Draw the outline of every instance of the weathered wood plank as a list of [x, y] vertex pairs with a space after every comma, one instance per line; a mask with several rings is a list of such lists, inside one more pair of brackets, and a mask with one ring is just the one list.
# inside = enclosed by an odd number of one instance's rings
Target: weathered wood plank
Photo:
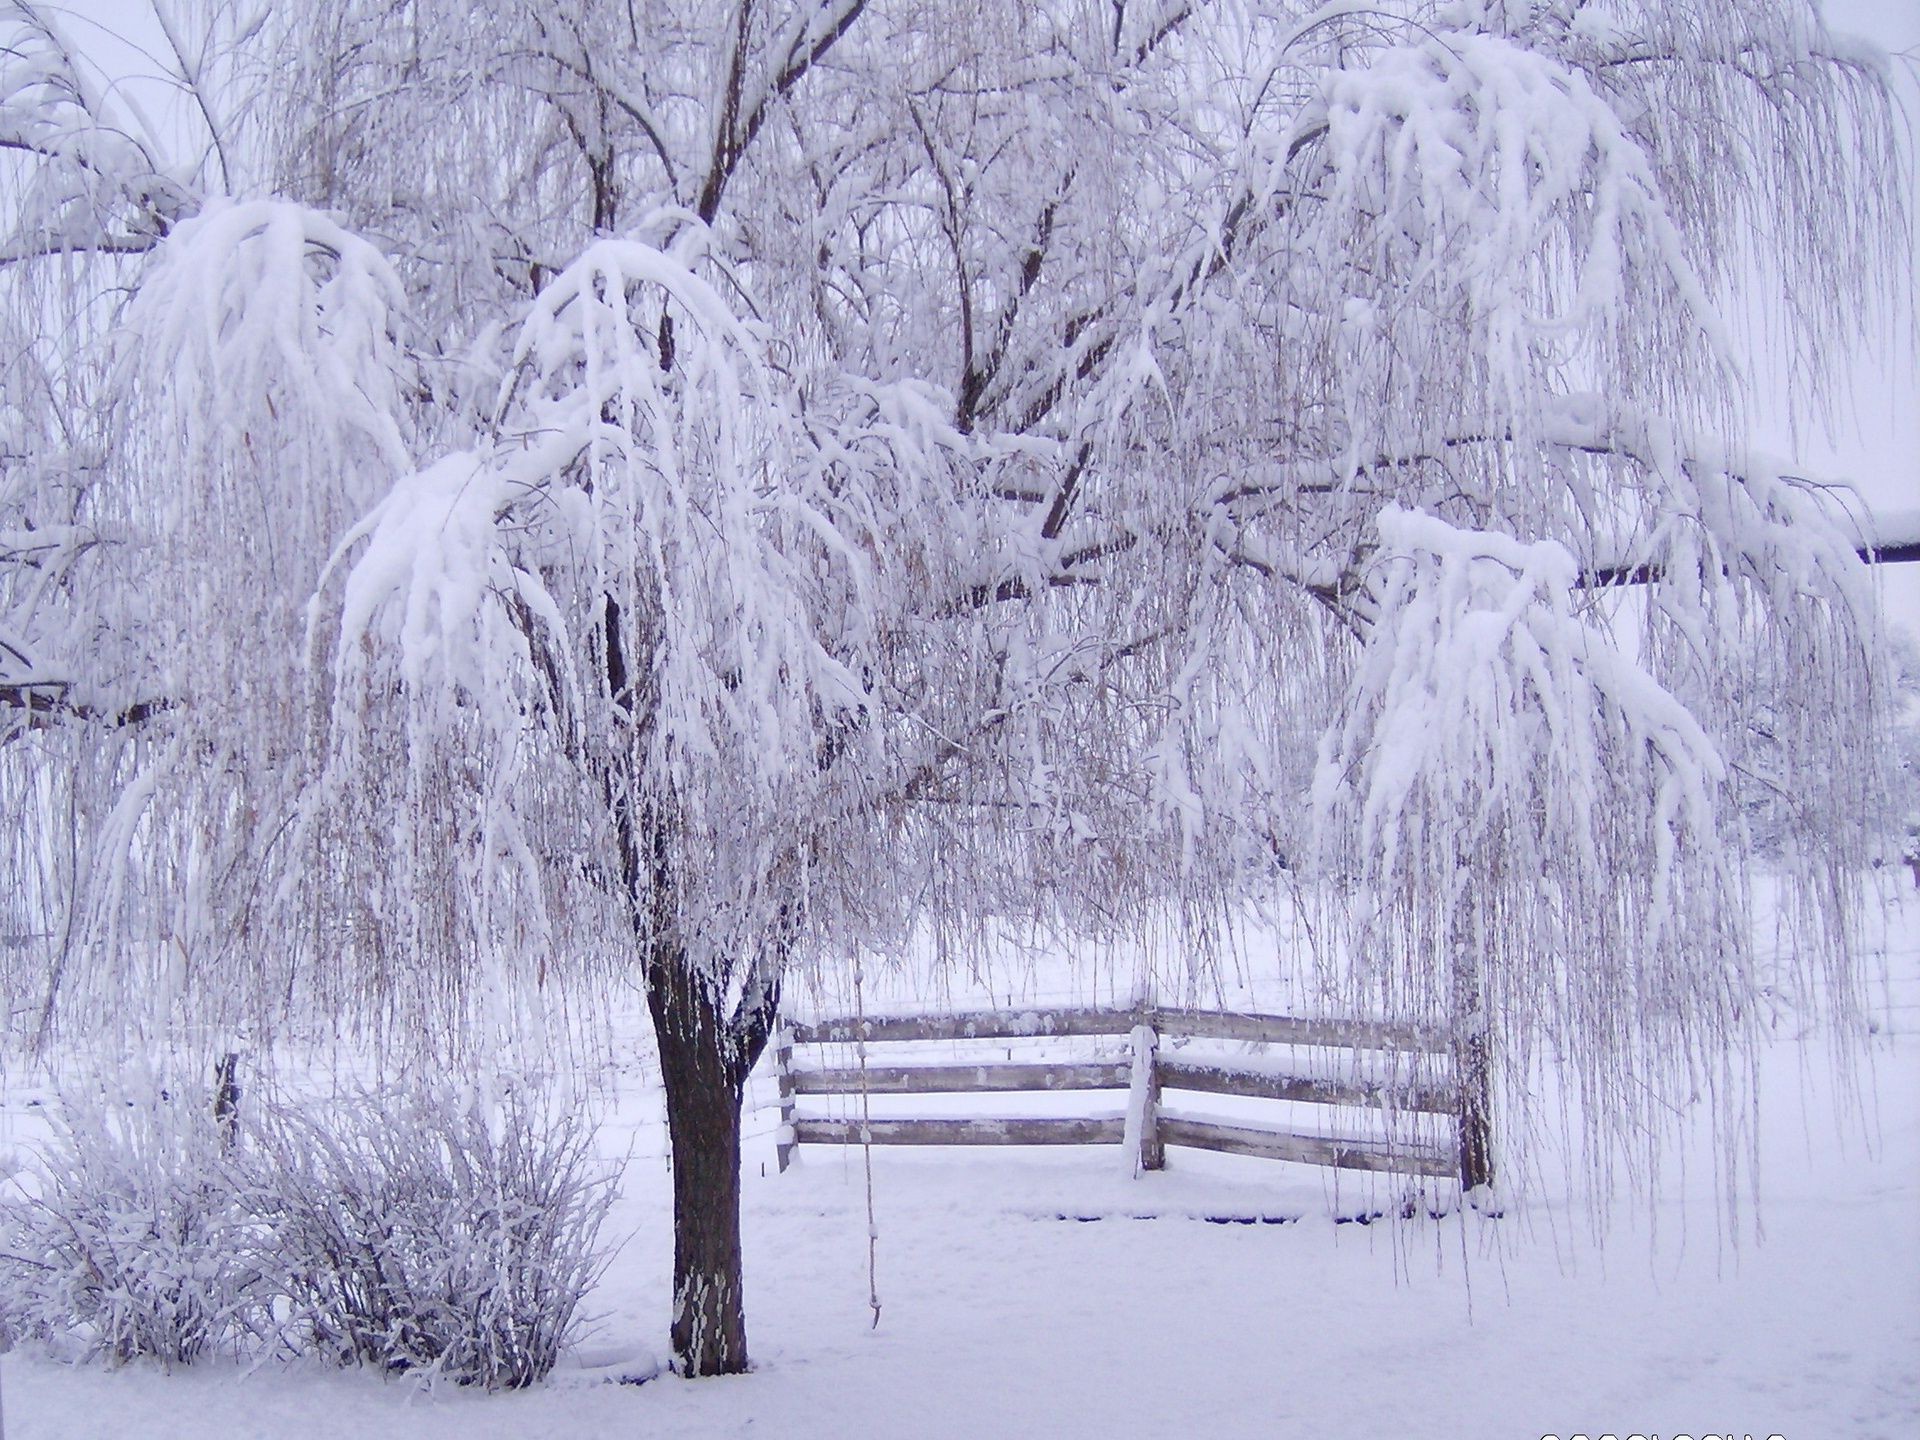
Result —
[[1128, 1163], [1135, 1177], [1143, 1170], [1159, 1170], [1165, 1168], [1164, 1146], [1157, 1130], [1161, 1089], [1157, 1034], [1151, 1026], [1141, 1024], [1133, 1030], [1130, 1041], [1132, 1054], [1128, 1108], [1123, 1146], [1129, 1152]]
[[1071, 1117], [874, 1119], [864, 1122], [854, 1118], [799, 1118], [793, 1126], [798, 1143], [861, 1144], [863, 1127], [871, 1144], [954, 1145], [1006, 1145], [1117, 1144], [1123, 1139], [1124, 1117], [1116, 1114], [1090, 1117]]
[[1228, 1013], [1158, 1008], [1147, 1013], [1147, 1019], [1162, 1035], [1350, 1048], [1442, 1052], [1448, 1047], [1445, 1034], [1436, 1027], [1387, 1022], [1330, 1018], [1310, 1018], [1248, 1013]]
[[780, 1124], [776, 1144], [776, 1156], [779, 1173], [784, 1173], [789, 1166], [794, 1145], [792, 1125], [796, 1116], [793, 1057], [793, 1041], [787, 1026], [781, 1025], [776, 1029], [774, 1051], [780, 1109]]
[[830, 1043], [988, 1039], [1129, 1034], [1136, 1023], [1148, 1023], [1164, 1036], [1423, 1052], [1445, 1052], [1448, 1038], [1438, 1027], [1354, 1019], [1300, 1017], [1254, 1013], [1225, 1013], [1158, 1007], [1143, 1011], [1043, 1007], [933, 1015], [855, 1018], [839, 1017], [793, 1022], [788, 1027], [796, 1043]]
[[863, 1087], [871, 1094], [915, 1094], [1122, 1089], [1130, 1083], [1130, 1067], [1126, 1062], [1046, 1063], [1018, 1063], [998, 1062], [973, 1065], [867, 1066], [864, 1077], [858, 1068], [795, 1069], [789, 1078], [797, 1094], [859, 1094]]
[[844, 1017], [792, 1023], [789, 1027], [797, 1043], [832, 1043], [974, 1039], [1006, 1039], [1055, 1036], [1128, 1035], [1138, 1018], [1134, 1011], [1106, 1009], [1032, 1008], [997, 1011], [976, 1011], [942, 1015], [855, 1018]]
[[1162, 1085], [1179, 1089], [1321, 1104], [1378, 1108], [1390, 1105], [1396, 1109], [1449, 1115], [1457, 1109], [1458, 1097], [1448, 1088], [1407, 1084], [1391, 1085], [1383, 1082], [1261, 1074], [1217, 1063], [1190, 1061], [1162, 1054], [1159, 1064]]
[[1445, 1178], [1456, 1176], [1456, 1159], [1432, 1146], [1401, 1145], [1390, 1149], [1384, 1142], [1297, 1135], [1188, 1118], [1163, 1111], [1159, 1122], [1162, 1142], [1262, 1158], [1372, 1171], [1427, 1175]]

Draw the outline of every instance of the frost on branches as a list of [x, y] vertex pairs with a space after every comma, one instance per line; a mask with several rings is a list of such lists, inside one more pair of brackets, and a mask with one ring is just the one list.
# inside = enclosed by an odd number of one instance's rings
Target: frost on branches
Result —
[[989, 3], [960, 15], [889, 0], [764, 4], [346, 4], [242, 20], [224, 4], [184, 8], [168, 28], [178, 123], [146, 126], [37, 6], [14, 0], [0, 75], [0, 355], [0, 786], [22, 820], [0, 847], [6, 961], [45, 1039], [104, 1023], [245, 1027], [262, 1040], [324, 1020], [469, 1061], [538, 1044], [553, 1013], [638, 978], [659, 1036], [677, 1178], [675, 1356], [689, 1374], [745, 1367], [737, 1204], [740, 1093], [796, 968], [974, 942], [1012, 919], [1054, 935], [1178, 932], [1188, 955], [1262, 904], [1325, 904], [1338, 920], [1321, 972], [1341, 1001], [1451, 1026], [1460, 1058], [1495, 1074], [1505, 1188], [1525, 1183], [1531, 1081], [1545, 1065], [1571, 1076], [1594, 1191], [1654, 1156], [1673, 1104], [1709, 1093], [1736, 1138], [1757, 981], [1746, 932], [1748, 827], [1763, 809], [1807, 954], [1845, 1027], [1858, 982], [1849, 939], [1883, 702], [1871, 589], [1824, 491], [1744, 447], [1746, 370], [1763, 351], [1789, 369], [1810, 422], [1863, 314], [1907, 316], [1906, 213], [1884, 59], [1832, 39], [1803, 5]]
[[1525, 543], [1390, 507], [1378, 521], [1381, 546], [1366, 595], [1370, 630], [1337, 725], [1322, 738], [1314, 790], [1335, 873], [1357, 886], [1344, 900], [1357, 960], [1345, 983], [1388, 1013], [1433, 1015], [1491, 1059], [1509, 1090], [1527, 1087], [1544, 1044], [1567, 1069], [1586, 1107], [1629, 1132], [1659, 1131], [1658, 1097], [1692, 1085], [1729, 1086], [1727, 1037], [1740, 1034], [1740, 1011], [1752, 994], [1743, 892], [1719, 832], [1727, 765], [1693, 713], [1579, 615], [1578, 562], [1556, 541]]

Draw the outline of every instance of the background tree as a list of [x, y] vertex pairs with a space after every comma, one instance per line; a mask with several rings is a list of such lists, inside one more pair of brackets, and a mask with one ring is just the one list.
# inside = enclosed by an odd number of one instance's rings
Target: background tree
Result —
[[[1317, 866], [1310, 891], [1350, 941], [1327, 965], [1351, 1000], [1452, 1025], [1462, 1064], [1492, 1066], [1521, 1119], [1534, 1067], [1552, 1057], [1575, 1074], [1598, 1181], [1669, 1127], [1671, 1103], [1710, 1088], [1736, 1136], [1754, 986], [1737, 818], [1746, 789], [1784, 763], [1815, 777], [1791, 817], [1793, 912], [1845, 1010], [1865, 794], [1882, 712], [1870, 591], [1816, 489], [1739, 448], [1748, 313], [1765, 313], [1815, 415], [1858, 313], [1904, 314], [1905, 213], [1884, 71], [1797, 4], [1455, 4], [1356, 9], [1137, 2], [935, 8], [911, 1], [300, 6], [253, 23], [218, 5], [165, 27], [205, 154], [169, 163], [43, 10], [14, 0], [0, 110], [16, 217], [0, 265], [7, 340], [0, 777], [24, 821], [3, 852], [12, 905], [52, 918], [35, 989], [45, 1016], [163, 1002], [259, 1024], [330, 1012], [446, 1047], [514, 1033], [516, 1008], [637, 970], [657, 1029], [675, 1164], [674, 1356], [685, 1374], [745, 1367], [737, 1208], [740, 1096], [795, 963], [1024, 916], [1058, 932], [1139, 928], [1171, 912], [1204, 935]], [[1758, 710], [1773, 674], [1834, 703]], [[1644, 581], [1631, 605], [1600, 591], [1606, 575]]]

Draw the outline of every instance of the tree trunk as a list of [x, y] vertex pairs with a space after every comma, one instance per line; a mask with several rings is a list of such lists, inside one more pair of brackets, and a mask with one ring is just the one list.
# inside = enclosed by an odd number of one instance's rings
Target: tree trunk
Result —
[[[640, 813], [620, 797], [628, 790], [609, 777], [604, 782], [646, 981], [646, 994], [660, 1058], [674, 1185], [674, 1284], [670, 1342], [674, 1370], [686, 1378], [741, 1373], [749, 1368], [745, 1334], [740, 1217], [741, 1104], [746, 1078], [771, 1037], [779, 1010], [781, 980], [798, 909], [782, 905], [773, 931], [755, 948], [731, 1015], [723, 1007], [728, 981], [701, 964], [679, 937], [671, 823], [655, 805]], [[617, 609], [609, 598], [608, 673], [611, 694], [623, 694], [627, 676], [618, 643]]]
[[742, 1080], [733, 1039], [697, 977], [682, 974], [649, 991], [661, 1063], [673, 1170], [675, 1254], [671, 1347], [675, 1371], [689, 1377], [739, 1373], [748, 1368], [744, 1315], [740, 1217], [740, 1155]]

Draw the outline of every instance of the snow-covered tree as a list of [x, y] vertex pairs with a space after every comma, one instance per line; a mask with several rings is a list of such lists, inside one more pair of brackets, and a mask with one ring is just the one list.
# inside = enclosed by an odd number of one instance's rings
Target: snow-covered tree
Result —
[[746, 1366], [737, 1211], [740, 1097], [795, 965], [1023, 914], [1061, 930], [1227, 915], [1303, 872], [1349, 938], [1351, 996], [1452, 1026], [1462, 1065], [1492, 1068], [1517, 1110], [1543, 1053], [1577, 1077], [1599, 1178], [1707, 1087], [1736, 1118], [1753, 987], [1738, 823], [1748, 789], [1796, 766], [1787, 850], [1809, 957], [1852, 995], [1850, 926], [1880, 697], [1871, 588], [1819, 490], [1744, 448], [1746, 367], [1763, 351], [1785, 362], [1813, 421], [1865, 315], [1907, 314], [1905, 220], [1885, 59], [1833, 39], [1801, 2], [1296, 5], [1279, 0], [1000, 0], [959, 10], [907, 0], [357, 3], [254, 11], [159, 6], [181, 98], [159, 130], [131, 117], [45, 10], [13, 0], [0, 79], [0, 364], [0, 781], [19, 816], [1, 850], [5, 895], [47, 937], [33, 991], [44, 1018], [167, 1003], [232, 1022], [331, 1013], [450, 1041], [497, 1029], [559, 988], [639, 975], [658, 1033], [676, 1175], [674, 1355], [686, 1374]]

